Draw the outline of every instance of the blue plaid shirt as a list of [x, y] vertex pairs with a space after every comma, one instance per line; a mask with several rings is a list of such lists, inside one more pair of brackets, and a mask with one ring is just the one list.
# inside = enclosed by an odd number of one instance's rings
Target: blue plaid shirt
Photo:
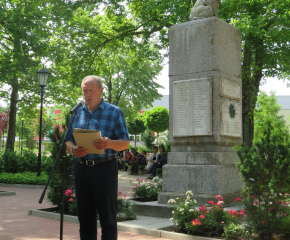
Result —
[[[103, 98], [101, 104], [92, 112], [88, 109], [86, 104], [82, 107], [77, 110], [76, 116], [71, 129], [67, 136], [67, 141], [71, 141], [76, 144], [75, 140], [73, 136], [73, 128], [88, 129], [97, 130], [101, 131], [102, 137], [107, 137], [112, 140], [119, 140], [117, 139], [129, 140], [129, 136], [124, 114], [121, 109], [114, 105], [106, 103]], [[107, 156], [117, 156], [117, 151], [110, 149], [105, 149], [105, 155], [101, 154], [89, 154], [81, 158], [75, 158], [78, 160], [96, 159], [101, 158]], [[72, 116], [70, 120], [71, 123]]]

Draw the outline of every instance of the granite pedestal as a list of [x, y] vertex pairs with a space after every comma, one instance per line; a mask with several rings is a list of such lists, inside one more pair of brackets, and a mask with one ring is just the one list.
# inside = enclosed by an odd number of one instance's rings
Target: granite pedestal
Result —
[[170, 117], [169, 126], [169, 136], [172, 147], [168, 157], [168, 164], [163, 167], [163, 192], [158, 195], [158, 203], [165, 203], [172, 197], [185, 196], [185, 192], [190, 190], [194, 193], [193, 197], [202, 205], [218, 194], [223, 195], [225, 205], [230, 205], [239, 194], [242, 186], [237, 168], [235, 164], [238, 160], [232, 148], [234, 142], [238, 144], [242, 143], [242, 94], [241, 71], [241, 37], [238, 29], [215, 17], [192, 21], [172, 26], [169, 32], [169, 75], [170, 85], [169, 108]]

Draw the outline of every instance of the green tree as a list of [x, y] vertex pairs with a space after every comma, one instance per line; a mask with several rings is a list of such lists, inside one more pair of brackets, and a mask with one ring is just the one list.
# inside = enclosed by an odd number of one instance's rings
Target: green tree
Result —
[[[273, 93], [268, 98], [265, 93], [261, 93], [257, 102], [257, 108], [255, 111], [255, 136], [253, 140], [253, 144], [251, 148], [247, 146], [235, 146], [236, 153], [239, 158], [237, 165], [241, 178], [244, 183], [242, 191], [244, 196], [243, 200], [247, 214], [246, 220], [251, 231], [260, 235], [261, 239], [272, 239], [273, 234], [281, 230], [281, 226], [286, 226], [282, 223], [286, 220], [284, 215], [288, 210], [280, 203], [286, 200], [287, 196], [284, 194], [289, 192], [290, 188], [290, 184], [285, 180], [289, 177], [290, 169], [290, 139], [289, 128], [282, 116], [277, 115], [280, 108]], [[281, 231], [283, 232], [288, 229], [289, 226]]]
[[143, 115], [142, 114], [138, 114], [138, 116], [131, 121], [127, 122], [128, 132], [131, 134], [135, 135], [135, 148], [136, 146], [136, 135], [138, 134], [145, 133], [143, 132], [147, 129], [146, 128], [144, 124], [144, 121], [142, 119]]
[[289, 0], [268, 1], [264, 0], [255, 1], [249, 0], [223, 0], [220, 6], [219, 13], [220, 18], [233, 25], [241, 31], [242, 41], [242, 90], [243, 108], [242, 112], [243, 126], [243, 140], [246, 146], [251, 146], [254, 134], [254, 111], [261, 82], [265, 77], [276, 77], [280, 79], [289, 77], [290, 71], [290, 46], [289, 42], [290, 34], [290, 13], [287, 9], [290, 4]]
[[[46, 50], [49, 44], [49, 33], [47, 25], [48, 19], [46, 9], [46, 2], [42, 1], [35, 1], [29, 0], [24, 2], [20, 1], [5, 0], [0, 2], [0, 36], [1, 40], [0, 47], [0, 86], [1, 88], [0, 97], [8, 99], [10, 103], [9, 120], [9, 126], [7, 140], [7, 149], [14, 151], [15, 128], [16, 122], [17, 103], [20, 107], [29, 104], [32, 108], [36, 106], [35, 95], [40, 89], [34, 82], [36, 79], [36, 72], [40, 67], [41, 57], [45, 56]], [[10, 87], [5, 91], [3, 86]]]
[[[103, 97], [107, 102], [118, 106], [123, 110], [126, 117], [132, 119], [138, 111], [150, 107], [153, 101], [161, 97], [156, 88], [163, 88], [154, 81], [162, 69], [162, 64], [163, 58], [159, 51], [160, 47], [155, 36], [150, 43], [142, 37], [136, 37], [130, 36], [110, 39], [103, 47], [101, 43], [106, 39], [106, 36], [117, 36], [120, 32], [119, 28], [125, 24], [132, 24], [132, 21], [126, 16], [118, 16], [109, 8], [107, 8], [104, 15], [96, 15], [87, 13], [80, 9], [78, 13], [81, 17], [73, 19], [74, 25], [78, 27], [78, 31], [74, 30], [67, 30], [69, 34], [73, 39], [63, 39], [63, 31], [59, 32], [59, 36], [55, 40], [58, 45], [62, 44], [67, 45], [67, 57], [58, 60], [57, 68], [65, 82], [70, 82], [70, 84], [80, 95], [80, 81], [84, 76], [91, 75], [98, 75], [104, 79], [104, 92]], [[97, 35], [95, 31], [101, 31]]]
[[142, 134], [141, 133], [141, 138], [143, 142], [143, 144], [144, 144], [148, 151], [152, 151], [152, 147], [154, 146], [154, 142], [156, 138], [152, 133], [152, 131], [148, 129]]
[[147, 128], [155, 132], [157, 132], [157, 143], [159, 139], [159, 132], [162, 132], [168, 129], [169, 127], [169, 112], [167, 108], [158, 106], [149, 111], [145, 111], [144, 119], [145, 125]]

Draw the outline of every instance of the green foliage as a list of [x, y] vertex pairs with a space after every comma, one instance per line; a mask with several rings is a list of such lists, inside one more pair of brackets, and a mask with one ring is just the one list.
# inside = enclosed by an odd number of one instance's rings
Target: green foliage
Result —
[[132, 220], [136, 219], [137, 215], [133, 210], [132, 208], [132, 204], [130, 201], [130, 200], [125, 199], [126, 195], [123, 196], [121, 191], [118, 192], [117, 203], [118, 209], [117, 216], [117, 220], [121, 221], [124, 220]]
[[41, 172], [41, 176], [39, 177], [37, 177], [37, 172], [32, 172], [14, 173], [9, 173], [4, 172], [0, 173], [0, 181], [1, 183], [20, 184], [24, 184], [41, 185], [45, 185], [48, 179], [48, 175], [47, 175], [43, 172]]
[[[12, 152], [8, 150], [4, 152], [0, 153], [0, 172], [14, 173], [31, 172], [36, 172], [37, 170], [37, 164], [38, 160], [37, 156], [33, 151], [27, 150], [23, 150], [23, 155], [21, 156], [20, 152]], [[41, 161], [42, 159], [42, 164], [41, 169], [44, 170], [49, 162], [49, 158], [44, 155], [43, 155]]]
[[244, 212], [237, 212], [233, 210], [225, 211], [221, 205], [223, 203], [223, 199], [221, 195], [216, 195], [217, 202], [211, 201], [208, 202], [210, 206], [209, 208], [205, 205], [197, 208], [197, 203], [195, 199], [193, 200], [191, 199], [193, 195], [191, 190], [186, 192], [187, 198], [183, 199], [178, 197], [176, 199], [169, 199], [168, 204], [177, 205], [177, 209], [172, 212], [173, 216], [171, 219], [175, 225], [181, 230], [190, 234], [198, 234], [208, 236], [218, 235], [222, 233], [225, 226], [232, 224], [236, 224], [240, 223], [240, 219], [243, 213]]
[[18, 168], [17, 163], [19, 162], [20, 156], [13, 152], [8, 150], [6, 150], [1, 156], [2, 167], [1, 172], [13, 173], [17, 173], [18, 172]]
[[162, 184], [162, 179], [156, 176], [156, 177], [153, 178], [152, 183], [148, 182], [142, 178], [138, 178], [136, 179], [137, 183], [132, 186], [133, 196], [136, 200], [145, 202], [150, 201], [157, 201], [158, 195], [162, 190], [163, 182]]
[[286, 10], [290, 3], [289, 0], [268, 1], [264, 0], [257, 1], [249, 0], [223, 0], [219, 8], [219, 17], [223, 20], [238, 28], [241, 32], [242, 44], [242, 91], [243, 103], [242, 107], [243, 117], [243, 140], [246, 145], [251, 147], [254, 133], [254, 121], [253, 116], [259, 90], [259, 86], [266, 77], [276, 77], [280, 79], [285, 79], [289, 78], [290, 72], [290, 65], [288, 64], [290, 60], [290, 47], [289, 43], [290, 33], [290, 12]]
[[[289, 182], [285, 181], [289, 176], [290, 170], [290, 138], [289, 129], [284, 120], [278, 114], [279, 107], [275, 101], [273, 94], [268, 98], [265, 94], [261, 94], [258, 100], [258, 107], [255, 113], [255, 131], [257, 130], [253, 142], [253, 146], [250, 148], [243, 146], [235, 146], [235, 150], [239, 160], [236, 167], [239, 169], [241, 178], [244, 183], [243, 190], [245, 209], [247, 213], [247, 221], [252, 231], [258, 234], [262, 238], [268, 237], [270, 238], [277, 232], [286, 212], [289, 212], [289, 207], [284, 203], [290, 190]], [[269, 113], [269, 109], [275, 110]]]
[[158, 139], [159, 132], [162, 132], [168, 129], [169, 127], [169, 112], [167, 108], [166, 107], [162, 107], [158, 106], [149, 111], [146, 111], [144, 117], [145, 126], [149, 129], [155, 132], [157, 132], [157, 141]]
[[247, 231], [246, 231], [245, 227], [241, 226], [242, 225], [237, 225], [233, 223], [230, 223], [228, 226], [224, 227], [224, 233], [221, 235], [227, 238], [224, 239], [231, 239], [231, 240], [235, 239], [239, 240], [242, 237], [249, 237], [250, 233]]
[[145, 124], [144, 126], [144, 121], [142, 119], [142, 114], [139, 114], [138, 116], [131, 121], [127, 122], [128, 131], [130, 134], [135, 135], [135, 148], [136, 146], [136, 135], [139, 134], [143, 133], [146, 129]]
[[[62, 186], [62, 180], [63, 161], [65, 161], [65, 180], [64, 185], [65, 189], [71, 189], [73, 185], [72, 167], [76, 160], [71, 156], [67, 154], [65, 149], [62, 149], [62, 153], [61, 153], [55, 168], [51, 179], [49, 184], [50, 188], [49, 187], [47, 198], [50, 203], [55, 206], [59, 207], [61, 206]], [[50, 164], [46, 169], [46, 174], [50, 174], [53, 165], [57, 157], [59, 150], [60, 144], [62, 143], [67, 127], [67, 123], [63, 125], [64, 132], [59, 132], [59, 126], [55, 127], [54, 132], [50, 134], [50, 138], [54, 144], [51, 152], [52, 156]], [[68, 201], [65, 201], [64, 208], [65, 211], [68, 211]]]
[[[154, 146], [154, 142], [156, 138], [152, 133], [152, 131], [147, 129], [144, 134], [141, 134], [141, 135], [143, 142], [143, 143], [147, 149], [153, 149], [151, 148]], [[151, 153], [152, 150], [150, 150]]]

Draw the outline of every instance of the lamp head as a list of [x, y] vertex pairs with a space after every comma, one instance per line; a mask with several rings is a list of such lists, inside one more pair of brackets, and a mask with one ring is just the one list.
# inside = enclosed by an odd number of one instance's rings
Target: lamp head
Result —
[[44, 66], [43, 65], [43, 69], [39, 70], [36, 74], [38, 75], [38, 83], [40, 87], [45, 87], [47, 83], [48, 78], [51, 73], [49, 72], [45, 69], [44, 70]]

